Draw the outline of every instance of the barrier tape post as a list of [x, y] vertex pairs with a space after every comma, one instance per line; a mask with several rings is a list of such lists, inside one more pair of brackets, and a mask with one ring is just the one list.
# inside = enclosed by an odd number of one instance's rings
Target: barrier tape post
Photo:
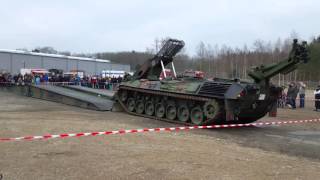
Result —
[[281, 125], [292, 124], [305, 123], [320, 122], [320, 117], [319, 119], [299, 120], [285, 121], [263, 122], [252, 123], [244, 124], [240, 124], [218, 125], [196, 126], [175, 127], [157, 128], [132, 129], [128, 130], [103, 131], [101, 132], [92, 132], [82, 133], [84, 132], [78, 133], [65, 134], [51, 135], [51, 134], [39, 136], [28, 136], [12, 138], [0, 138], [0, 142], [13, 141], [31, 140], [44, 139], [64, 138], [73, 137], [95, 136], [108, 135], [122, 134], [137, 133], [152, 132], [177, 131], [182, 130], [203, 129], [212, 129], [233, 128], [239, 127], [260, 126], [264, 126]]

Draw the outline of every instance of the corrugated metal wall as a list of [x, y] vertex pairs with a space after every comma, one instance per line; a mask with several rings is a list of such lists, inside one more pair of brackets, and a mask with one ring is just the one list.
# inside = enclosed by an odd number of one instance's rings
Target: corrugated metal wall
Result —
[[43, 57], [43, 68], [48, 69], [52, 68], [53, 69], [62, 69], [63, 71], [67, 71], [67, 59], [58, 58], [48, 57]]
[[11, 54], [12, 64], [11, 71], [16, 72], [20, 72], [20, 69], [25, 67], [26, 68], [42, 68], [37, 66], [41, 65], [41, 57], [39, 56], [24, 55], [20, 54]]
[[56, 69], [61, 69], [65, 72], [72, 70], [83, 70], [89, 75], [99, 75], [102, 70], [123, 70], [129, 72], [130, 70], [130, 65], [125, 65], [108, 63], [91, 61], [79, 60], [71, 59], [40, 56], [22, 54], [18, 54], [6, 52], [0, 52], [0, 71], [5, 70], [10, 73], [15, 74], [19, 73], [21, 68], [33, 68]]
[[80, 61], [79, 60], [78, 65], [79, 70], [85, 70], [87, 74], [94, 74], [95, 70], [95, 63], [94, 63], [87, 61]]
[[76, 70], [80, 69], [78, 67], [78, 61], [76, 60], [68, 60], [67, 63], [68, 63], [67, 66], [67, 71]]
[[9, 72], [11, 72], [11, 59], [10, 54], [6, 53], [0, 53], [0, 71], [5, 70]]

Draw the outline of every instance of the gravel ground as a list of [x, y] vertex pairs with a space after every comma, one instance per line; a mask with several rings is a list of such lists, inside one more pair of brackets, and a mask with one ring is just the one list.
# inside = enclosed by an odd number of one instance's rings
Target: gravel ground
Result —
[[[12, 179], [317, 179], [320, 175], [320, 130], [320, 123], [266, 127], [216, 130], [198, 130], [175, 132], [132, 134], [46, 140], [13, 142], [0, 142], [0, 148], [1, 159], [0, 164], [0, 172], [3, 176], [3, 180]], [[98, 112], [25, 97], [16, 96], [6, 92], [0, 92], [0, 137], [14, 137], [30, 135], [56, 134], [65, 133], [101, 131], [123, 129], [170, 127], [176, 125], [138, 117], [132, 116], [119, 112]], [[279, 110], [278, 120], [320, 118], [320, 113], [312, 111], [312, 103], [307, 108], [294, 110], [284, 109]], [[263, 118], [262, 121], [273, 121], [275, 118]]]

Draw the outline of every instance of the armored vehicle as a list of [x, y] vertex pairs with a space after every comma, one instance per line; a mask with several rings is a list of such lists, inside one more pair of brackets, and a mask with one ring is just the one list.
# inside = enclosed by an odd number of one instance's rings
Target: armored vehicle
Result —
[[[291, 51], [288, 58], [280, 62], [253, 68], [248, 74], [253, 80], [252, 82], [247, 82], [236, 79], [222, 79], [216, 78], [212, 80], [188, 76], [182, 77], [177, 77], [173, 62], [173, 58], [184, 46], [184, 42], [179, 40], [169, 39], [155, 56], [144, 63], [132, 76], [127, 75], [124, 80], [120, 85], [116, 95], [119, 102], [125, 111], [131, 114], [177, 123], [201, 125], [214, 124], [249, 123], [255, 121], [264, 116], [269, 112], [276, 110], [275, 106], [279, 95], [282, 89], [270, 83], [270, 78], [280, 73], [285, 74], [295, 70], [299, 64], [308, 61], [307, 42], [298, 43], [298, 41], [294, 40]], [[166, 77], [165, 67], [171, 63], [173, 77]], [[159, 80], [160, 73], [164, 73], [164, 78]]]

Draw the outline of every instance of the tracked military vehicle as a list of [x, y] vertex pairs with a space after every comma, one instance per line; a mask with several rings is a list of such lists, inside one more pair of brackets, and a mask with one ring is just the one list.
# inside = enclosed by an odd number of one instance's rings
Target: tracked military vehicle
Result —
[[[173, 58], [184, 46], [184, 42], [179, 40], [169, 39], [155, 56], [147, 61], [131, 76], [126, 76], [124, 80], [120, 85], [116, 95], [119, 102], [125, 111], [131, 114], [177, 123], [201, 125], [214, 124], [249, 123], [257, 120], [275, 109], [278, 96], [282, 89], [270, 83], [270, 78], [280, 73], [285, 74], [295, 70], [299, 64], [308, 62], [308, 56], [307, 43], [303, 41], [300, 45], [295, 39], [290, 54], [288, 58], [280, 62], [270, 65], [253, 68], [248, 74], [253, 80], [253, 82], [245, 82], [238, 79], [218, 79], [209, 80], [193, 77], [177, 77], [173, 62]], [[166, 77], [165, 68], [170, 63], [173, 71], [173, 77], [170, 78]], [[160, 73], [164, 73], [165, 78], [159, 80]]]

